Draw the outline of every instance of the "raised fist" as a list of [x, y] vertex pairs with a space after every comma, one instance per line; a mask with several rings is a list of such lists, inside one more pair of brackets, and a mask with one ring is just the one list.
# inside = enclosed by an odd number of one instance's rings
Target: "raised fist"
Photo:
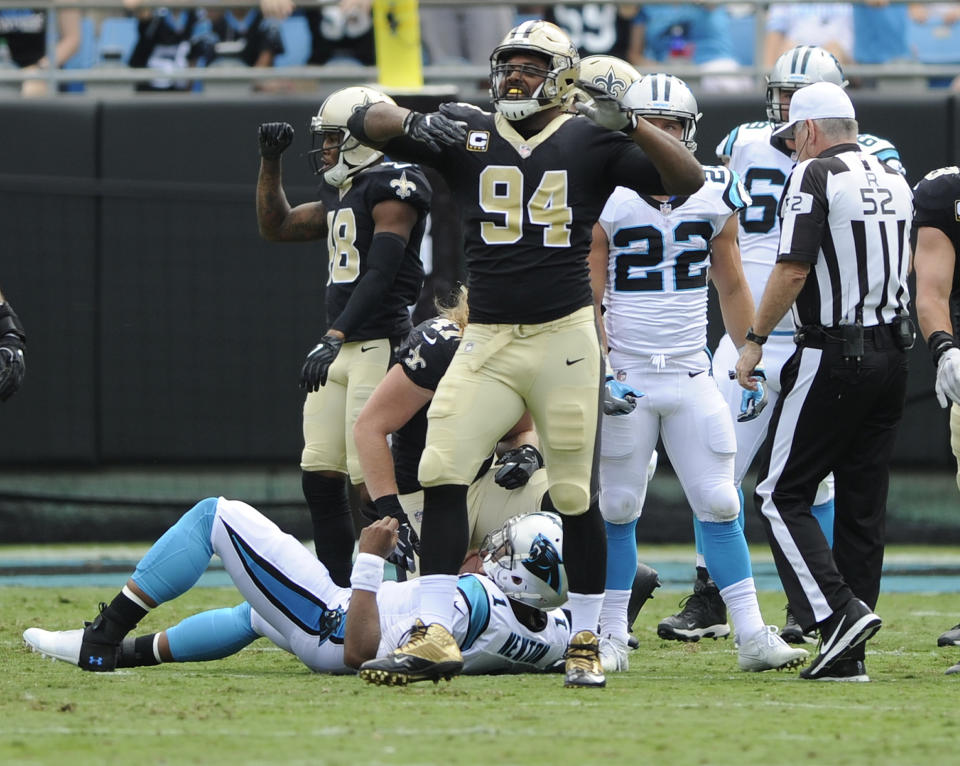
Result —
[[278, 159], [291, 143], [294, 136], [294, 128], [287, 122], [269, 122], [260, 125], [258, 131], [259, 152], [262, 157], [269, 159]]

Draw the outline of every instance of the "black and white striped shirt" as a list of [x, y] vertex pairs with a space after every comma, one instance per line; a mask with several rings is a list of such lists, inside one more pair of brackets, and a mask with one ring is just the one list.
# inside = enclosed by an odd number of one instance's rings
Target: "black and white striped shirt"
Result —
[[855, 143], [835, 145], [816, 158], [797, 164], [788, 180], [780, 203], [781, 233], [777, 260], [809, 262], [812, 268], [792, 310], [797, 325], [818, 325], [829, 327], [854, 322], [859, 314], [865, 327], [890, 323], [899, 311], [906, 312], [909, 301], [907, 281], [913, 208], [912, 190], [905, 179], [874, 156], [863, 152]]

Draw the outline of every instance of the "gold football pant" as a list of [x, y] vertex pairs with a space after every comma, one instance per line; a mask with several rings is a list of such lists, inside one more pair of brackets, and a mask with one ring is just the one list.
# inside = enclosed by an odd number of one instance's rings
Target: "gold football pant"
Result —
[[440, 382], [429, 409], [426, 445], [419, 467], [419, 481], [425, 487], [470, 483], [485, 458], [491, 453], [499, 440], [529, 408], [541, 442], [552, 502], [560, 513], [577, 514], [585, 512], [590, 502], [602, 380], [602, 363], [593, 307], [585, 307], [559, 319], [535, 325], [468, 324], [450, 367]]
[[391, 360], [391, 343], [388, 338], [369, 341], [345, 343], [330, 369], [326, 384], [317, 391], [308, 393], [304, 404], [303, 419], [304, 448], [301, 459], [301, 468], [305, 471], [332, 471], [349, 474], [353, 484], [362, 484], [363, 478], [352, 434], [352, 429], [357, 416], [375, 388], [386, 374]]

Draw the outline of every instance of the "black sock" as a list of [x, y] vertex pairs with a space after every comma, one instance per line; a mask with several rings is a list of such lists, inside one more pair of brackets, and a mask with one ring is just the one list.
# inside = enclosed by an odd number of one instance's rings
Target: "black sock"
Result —
[[138, 637], [127, 637], [121, 643], [116, 667], [128, 667], [151, 666], [161, 664], [154, 654], [153, 647], [156, 633]]
[[714, 581], [712, 580], [706, 567], [696, 566], [696, 578], [698, 582], [707, 585], [715, 585]]
[[581, 594], [602, 594], [605, 588], [606, 568], [606, 535], [604, 523], [597, 502], [592, 502], [587, 511], [579, 515], [561, 515], [564, 536], [563, 559], [568, 578], [569, 591]]
[[341, 587], [349, 587], [354, 545], [356, 539], [347, 491], [347, 475], [332, 477], [324, 476], [317, 472], [303, 471], [302, 476], [302, 489], [310, 511], [313, 527], [315, 549], [318, 558], [327, 568], [333, 581]]
[[421, 576], [436, 574], [457, 575], [464, 559], [469, 541], [469, 525], [467, 511], [467, 485], [442, 485], [424, 488], [424, 498], [423, 519], [421, 525]]

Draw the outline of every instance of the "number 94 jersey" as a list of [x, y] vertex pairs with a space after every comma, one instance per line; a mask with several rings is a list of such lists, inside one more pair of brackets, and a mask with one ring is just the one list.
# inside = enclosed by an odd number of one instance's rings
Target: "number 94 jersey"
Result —
[[724, 167], [704, 167], [706, 182], [693, 196], [672, 198], [666, 203], [619, 186], [607, 201], [598, 222], [609, 240], [604, 321], [611, 349], [632, 354], [678, 356], [700, 352], [706, 347], [707, 311], [707, 272], [710, 262], [711, 242], [731, 217], [752, 203], [736, 173]]

